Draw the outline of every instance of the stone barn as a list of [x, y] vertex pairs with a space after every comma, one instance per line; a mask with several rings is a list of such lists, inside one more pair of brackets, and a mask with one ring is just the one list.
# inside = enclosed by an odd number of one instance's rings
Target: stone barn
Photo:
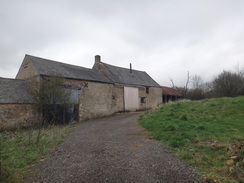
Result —
[[[25, 57], [18, 72], [15, 80], [2, 79], [2, 83], [4, 83], [6, 90], [0, 89], [2, 95], [0, 101], [2, 108], [7, 107], [7, 105], [16, 105], [29, 108], [33, 105], [33, 100], [27, 86], [26, 81], [32, 80], [39, 82], [42, 80], [51, 76], [59, 76], [65, 79], [65, 89], [71, 93], [72, 103], [74, 103], [74, 110], [77, 115], [74, 119], [81, 120], [106, 116], [119, 112], [131, 111], [155, 108], [159, 106], [162, 102], [162, 89], [146, 72], [135, 70], [131, 68], [123, 68], [114, 66], [101, 62], [101, 57], [97, 55], [92, 69], [82, 67], [59, 62], [29, 55], [25, 55]], [[18, 96], [14, 101], [13, 97], [6, 94], [7, 90], [12, 92], [20, 91], [21, 87], [22, 89], [18, 99]], [[34, 109], [28, 109], [28, 111], [34, 111]], [[32, 112], [31, 112], [26, 116], [31, 116]], [[32, 117], [36, 117], [34, 113]], [[13, 85], [9, 83], [16, 83]], [[26, 96], [23, 99], [22, 96]]]
[[65, 82], [66, 88], [70, 89], [73, 95], [73, 99], [79, 104], [78, 108], [78, 112], [79, 120], [82, 120], [91, 118], [95, 118], [112, 114], [118, 111], [123, 110], [118, 106], [122, 105], [122, 101], [119, 101], [119, 97], [113, 100], [112, 97], [113, 93], [118, 93], [114, 89], [113, 84], [107, 79], [103, 76], [97, 72], [91, 69], [86, 68], [63, 63], [42, 58], [26, 55], [17, 75], [15, 79], [27, 79], [34, 78], [37, 80], [43, 79], [45, 77], [56, 75], [65, 78]]
[[124, 111], [131, 111], [140, 110], [158, 107], [162, 102], [162, 91], [160, 85], [149, 76], [146, 72], [142, 71], [134, 70], [130, 63], [130, 68], [124, 68], [118, 67], [101, 62], [101, 58], [98, 54], [95, 58], [95, 64], [93, 65], [93, 69], [99, 72], [111, 82], [114, 84], [114, 87], [120, 89], [123, 94], [124, 105], [123, 108]]

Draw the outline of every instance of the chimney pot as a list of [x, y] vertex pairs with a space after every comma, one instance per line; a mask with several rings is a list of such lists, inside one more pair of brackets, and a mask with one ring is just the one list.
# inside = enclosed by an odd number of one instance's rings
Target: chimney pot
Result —
[[130, 62], [130, 73], [132, 73], [132, 64]]
[[101, 56], [100, 55], [96, 55], [95, 58], [95, 62], [101, 62]]

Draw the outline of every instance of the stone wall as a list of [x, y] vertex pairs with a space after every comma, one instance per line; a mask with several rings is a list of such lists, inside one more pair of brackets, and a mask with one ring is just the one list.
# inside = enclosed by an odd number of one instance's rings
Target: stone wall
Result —
[[[147, 87], [149, 88], [144, 87], [140, 87], [139, 90], [139, 98], [140, 106], [139, 104], [140, 110], [149, 109], [153, 109], [159, 107], [162, 103], [162, 92], [161, 88], [157, 87]], [[145, 99], [142, 99], [143, 98]]]
[[16, 76], [16, 79], [26, 79], [30, 78], [34, 76], [37, 76], [38, 74], [34, 68], [29, 60], [25, 58]]
[[80, 120], [88, 119], [92, 118], [96, 118], [113, 114], [117, 112], [124, 111], [123, 89], [124, 88], [118, 87], [116, 87], [112, 84], [107, 83], [91, 82], [67, 79], [65, 84], [66, 84], [70, 86], [78, 87], [80, 88], [79, 93], [79, 116]]
[[149, 101], [149, 107], [154, 109], [155, 108], [160, 107], [158, 106], [162, 105], [162, 91], [161, 87], [150, 87], [149, 90], [148, 103]]
[[34, 124], [38, 123], [38, 114], [36, 110], [35, 109], [33, 104], [0, 104], [0, 129], [18, 128], [19, 127], [30, 126]]
[[[66, 84], [72, 86], [80, 88], [79, 93], [79, 119], [81, 120], [106, 116], [119, 112], [124, 112], [124, 90], [123, 86], [115, 86], [114, 84], [94, 82], [90, 82], [68, 79], [70, 80], [66, 80]], [[145, 87], [139, 87], [139, 110], [152, 109], [156, 108], [162, 104], [162, 92], [161, 88], [157, 87], [149, 87], [148, 89]], [[141, 98], [144, 98], [144, 104], [143, 102]]]
[[116, 88], [111, 84], [88, 82], [88, 87], [84, 87], [81, 91], [80, 96], [80, 118], [95, 118], [103, 116], [107, 116], [120, 111], [123, 111], [124, 106], [123, 99], [123, 90], [120, 88]]

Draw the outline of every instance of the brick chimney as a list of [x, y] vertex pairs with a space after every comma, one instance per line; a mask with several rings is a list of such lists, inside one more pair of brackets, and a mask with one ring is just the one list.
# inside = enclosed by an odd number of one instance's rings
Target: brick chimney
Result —
[[101, 62], [101, 56], [100, 55], [96, 55], [95, 58], [95, 62]]

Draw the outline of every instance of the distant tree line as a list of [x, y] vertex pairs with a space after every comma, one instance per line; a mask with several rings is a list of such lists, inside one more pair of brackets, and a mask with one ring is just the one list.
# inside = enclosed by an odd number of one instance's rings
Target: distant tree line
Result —
[[[202, 78], [198, 75], [190, 76], [189, 71], [187, 74], [187, 78], [186, 85], [182, 87], [178, 87], [174, 85], [173, 81], [171, 78], [170, 80], [174, 88], [178, 90], [182, 94], [184, 98], [194, 100], [198, 100], [207, 98], [228, 97], [234, 97], [242, 95], [244, 95], [244, 67], [243, 69], [239, 69], [238, 65], [235, 70], [236, 71], [229, 71], [223, 70], [220, 74], [213, 78], [211, 82], [204, 82]], [[192, 84], [190, 88], [188, 84]]]

